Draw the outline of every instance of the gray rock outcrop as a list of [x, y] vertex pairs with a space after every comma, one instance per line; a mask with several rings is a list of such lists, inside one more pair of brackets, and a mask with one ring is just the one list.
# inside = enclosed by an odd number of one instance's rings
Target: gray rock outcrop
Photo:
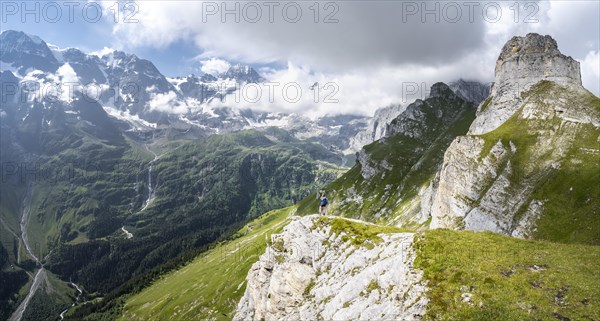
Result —
[[376, 244], [371, 242], [366, 246], [354, 245], [344, 239], [345, 234], [331, 233], [331, 226], [314, 225], [318, 216], [309, 216], [295, 219], [278, 235], [274, 235], [272, 239], [273, 243], [248, 272], [246, 290], [237, 308], [234, 320], [382, 320], [419, 320], [425, 311], [427, 300], [425, 293], [426, 289], [422, 276], [422, 271], [411, 268], [415, 255], [411, 246], [413, 239], [413, 233], [380, 234], [382, 241]]
[[477, 116], [470, 128], [469, 134], [455, 139], [445, 153], [442, 167], [439, 173], [439, 184], [434, 192], [431, 208], [431, 228], [445, 228], [493, 231], [519, 237], [529, 237], [535, 233], [537, 220], [543, 215], [546, 200], [534, 192], [564, 167], [580, 163], [594, 156], [597, 162], [600, 149], [590, 146], [580, 146], [577, 137], [594, 134], [600, 127], [600, 110], [592, 106], [593, 95], [581, 86], [578, 62], [561, 54], [553, 38], [529, 33], [526, 37], [514, 37], [504, 47], [496, 65], [496, 80], [489, 98], [479, 106]]
[[467, 81], [460, 79], [457, 81], [449, 83], [450, 89], [457, 95], [467, 101], [473, 102], [477, 106], [482, 102], [489, 96], [490, 92], [490, 88], [489, 84], [483, 84], [479, 82], [475, 81]]
[[556, 41], [550, 36], [542, 36], [531, 32], [524, 37], [514, 37], [505, 44], [496, 63], [495, 72], [495, 81], [491, 89], [490, 97], [479, 106], [477, 118], [473, 123], [470, 129], [470, 134], [484, 134], [497, 128], [513, 115], [523, 103], [522, 94], [529, 90], [532, 86], [542, 80], [548, 80], [564, 86], [581, 86], [580, 63], [568, 56], [563, 55], [558, 49]]
[[363, 147], [385, 136], [388, 124], [405, 110], [406, 106], [400, 105], [392, 105], [387, 107], [381, 108], [376, 111], [373, 117], [369, 119], [368, 124], [366, 129], [356, 134], [350, 141], [350, 147], [348, 152], [354, 152], [359, 151]]

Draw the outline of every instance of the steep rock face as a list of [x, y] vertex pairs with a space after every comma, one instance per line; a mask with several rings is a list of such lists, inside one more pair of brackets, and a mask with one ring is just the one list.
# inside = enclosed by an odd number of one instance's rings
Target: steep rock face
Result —
[[[509, 158], [510, 152], [499, 142], [494, 145], [487, 156], [479, 159], [484, 150], [485, 141], [479, 137], [458, 137], [451, 145], [446, 153], [439, 186], [433, 206], [436, 214], [432, 218], [432, 227], [459, 227], [476, 231], [487, 230], [498, 232], [508, 230], [510, 220], [505, 217], [495, 217], [490, 213], [494, 210], [499, 214], [509, 214], [522, 200], [514, 199], [504, 190], [509, 186], [507, 176], [511, 171]], [[482, 200], [484, 204], [476, 208], [471, 205], [481, 199], [481, 195], [490, 195], [487, 199]], [[452, 197], [456, 195], [461, 195], [461, 197]]]
[[366, 129], [356, 134], [350, 141], [350, 145], [349, 152], [354, 152], [359, 151], [362, 147], [382, 138], [386, 135], [387, 125], [401, 113], [406, 107], [402, 105], [393, 105], [376, 110], [374, 115], [369, 121]]
[[[598, 219], [592, 214], [599, 209], [600, 177], [598, 170], [600, 159], [600, 100], [581, 86], [578, 63], [560, 53], [553, 38], [530, 34], [525, 37], [515, 37], [506, 44], [498, 60], [496, 79], [491, 95], [479, 108], [477, 117], [471, 126], [469, 135], [456, 138], [444, 155], [444, 162], [439, 173], [439, 186], [434, 192], [431, 210], [431, 227], [494, 231], [514, 236], [539, 238], [568, 242], [599, 243], [600, 239], [592, 226], [597, 226]], [[514, 97], [516, 88], [527, 90], [518, 93], [518, 98]]]
[[496, 77], [494, 85], [492, 89], [492, 95], [498, 94], [506, 87], [514, 87], [516, 84], [523, 91], [541, 80], [549, 80], [560, 84], [569, 83], [581, 84], [580, 69], [579, 62], [570, 57], [563, 55], [559, 50], [556, 41], [548, 35], [543, 36], [535, 33], [531, 33], [523, 37], [514, 37], [505, 44], [496, 63], [495, 73]]
[[[386, 320], [419, 320], [424, 313], [427, 302], [421, 270], [411, 268], [415, 255], [411, 247], [414, 235], [410, 233], [380, 234], [379, 243], [368, 239], [361, 245], [354, 241], [356, 235], [334, 232], [331, 224], [324, 223], [316, 216], [296, 218], [278, 235], [273, 235], [273, 243], [248, 272], [246, 290], [239, 304], [234, 320]], [[352, 221], [352, 224], [366, 224]]]
[[244, 65], [238, 64], [230, 67], [223, 75], [224, 78], [229, 78], [234, 79], [241, 83], [258, 83], [266, 80], [256, 72], [252, 67]]
[[489, 84], [483, 84], [479, 82], [475, 81], [466, 81], [462, 79], [458, 80], [449, 84], [450, 89], [456, 94], [467, 101], [473, 102], [475, 105], [479, 105], [482, 102], [488, 97], [490, 92], [490, 88]]
[[30, 68], [54, 72], [59, 67], [59, 63], [52, 54], [46, 43], [36, 36], [26, 34], [23, 32], [8, 30], [0, 33], [0, 61], [8, 65], [12, 65], [21, 72], [23, 72]]
[[[357, 154], [357, 162], [355, 166], [336, 181], [325, 188], [328, 192], [330, 201], [330, 213], [344, 216], [348, 215], [368, 221], [390, 222], [399, 226], [412, 225], [422, 226], [428, 219], [433, 187], [437, 184], [436, 173], [441, 166], [444, 152], [456, 136], [466, 134], [469, 126], [475, 116], [475, 106], [458, 96], [446, 84], [438, 83], [432, 86], [432, 95], [424, 100], [418, 100], [411, 104], [397, 117], [388, 126], [385, 137], [361, 149]], [[307, 199], [300, 205], [299, 212], [303, 214], [313, 213], [314, 209]]]
[[412, 104], [408, 106], [404, 112], [391, 122], [387, 129], [387, 136], [401, 135], [417, 139], [422, 139], [430, 132], [434, 130], [431, 126], [434, 119], [438, 120], [435, 125], [446, 125], [453, 121], [453, 116], [461, 112], [461, 108], [451, 108], [452, 103], [459, 101], [467, 105], [467, 102], [459, 97], [452, 91], [448, 85], [440, 82], [432, 85], [430, 92], [430, 97], [425, 101], [421, 100], [417, 100]]
[[[350, 148], [345, 152], [358, 152], [365, 146], [389, 135], [388, 131], [388, 127], [391, 122], [406, 110], [407, 106], [399, 104], [400, 105], [393, 105], [376, 110], [374, 116], [370, 118], [366, 129], [356, 134], [350, 141]], [[477, 106], [488, 97], [490, 90], [490, 86], [476, 81], [467, 81], [460, 79], [447, 85], [457, 96], [468, 102], [471, 102]], [[432, 88], [433, 92], [430, 91], [430, 97], [438, 95], [437, 88]]]
[[531, 32], [524, 37], [514, 37], [505, 44], [498, 58], [495, 69], [495, 81], [492, 87], [490, 97], [479, 106], [477, 118], [470, 128], [470, 134], [482, 134], [497, 128], [516, 112], [523, 103], [522, 94], [528, 91], [530, 87], [542, 80], [546, 80], [567, 86], [581, 86], [580, 67], [578, 62], [572, 58], [564, 55], [559, 51], [556, 41], [549, 36], [542, 36]]

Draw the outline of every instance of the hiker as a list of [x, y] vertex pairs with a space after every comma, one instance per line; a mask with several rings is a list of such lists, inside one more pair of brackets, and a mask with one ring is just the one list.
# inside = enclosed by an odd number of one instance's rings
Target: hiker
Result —
[[327, 209], [328, 201], [326, 197], [324, 191], [321, 195], [320, 199], [320, 203], [319, 214], [322, 215], [326, 215]]

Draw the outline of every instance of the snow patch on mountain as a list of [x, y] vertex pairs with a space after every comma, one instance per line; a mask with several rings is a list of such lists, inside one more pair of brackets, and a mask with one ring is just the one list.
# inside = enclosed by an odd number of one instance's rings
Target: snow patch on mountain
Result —
[[64, 49], [52, 44], [47, 44], [49, 49], [50, 49], [55, 58], [58, 62], [64, 62], [64, 53], [69, 49]]
[[108, 106], [103, 106], [103, 108], [109, 116], [125, 122], [131, 125], [130, 131], [142, 130], [155, 129], [157, 128], [157, 124], [149, 122], [140, 118], [136, 115], [132, 115], [125, 111], [117, 110], [116, 108]]
[[98, 56], [96, 57], [101, 58], [105, 56], [113, 54], [116, 50], [111, 48], [105, 47], [103, 47], [103, 49], [96, 51], [90, 52], [89, 54], [93, 56]]

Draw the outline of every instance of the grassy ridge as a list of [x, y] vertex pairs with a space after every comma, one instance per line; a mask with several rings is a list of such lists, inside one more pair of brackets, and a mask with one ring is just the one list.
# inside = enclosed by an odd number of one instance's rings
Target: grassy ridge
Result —
[[[348, 216], [382, 224], [392, 223], [415, 229], [419, 228], [415, 218], [420, 208], [419, 190], [429, 185], [442, 163], [444, 152], [455, 137], [466, 134], [470, 125], [475, 117], [475, 108], [469, 103], [452, 95], [444, 98], [437, 97], [428, 99], [418, 108], [418, 112], [424, 115], [419, 121], [406, 120], [419, 135], [415, 137], [401, 133], [386, 137], [364, 147], [364, 151], [368, 156], [368, 165], [376, 168], [377, 173], [372, 177], [366, 179], [361, 175], [362, 167], [358, 161], [355, 166], [339, 178], [325, 187], [330, 203], [328, 212], [333, 215]], [[318, 209], [318, 202], [313, 194], [298, 203], [298, 215], [315, 214]]]
[[[532, 188], [531, 194], [513, 220], [517, 221], [532, 201], [537, 200], [543, 203], [542, 212], [537, 224], [533, 238], [566, 243], [579, 243], [600, 245], [600, 148], [600, 129], [592, 125], [565, 121], [555, 114], [546, 119], [528, 119], [524, 114], [524, 107], [497, 129], [481, 136], [485, 141], [483, 156], [487, 154], [494, 144], [501, 142], [506, 150], [511, 150], [511, 142], [516, 149], [510, 159], [512, 171], [508, 178], [515, 193]], [[524, 95], [527, 104], [546, 104], [545, 100], [551, 98], [569, 101], [573, 108], [584, 108], [591, 117], [600, 117], [600, 99], [589, 92], [585, 95], [575, 94], [566, 89], [549, 81], [542, 81]]]
[[122, 316], [118, 320], [203, 320], [211, 318], [218, 320], [230, 320], [239, 300], [245, 291], [245, 278], [252, 264], [256, 262], [259, 256], [265, 252], [266, 246], [271, 234], [276, 233], [284, 226], [292, 208], [287, 208], [266, 213], [248, 224], [236, 233], [233, 240], [217, 246], [196, 258], [193, 262], [178, 270], [164, 276], [149, 287], [128, 299], [124, 307]]
[[[455, 231], [439, 229], [419, 233], [414, 244], [417, 254], [414, 267], [423, 270], [428, 286], [429, 305], [425, 320], [590, 320], [600, 313], [600, 283], [592, 281], [600, 279], [597, 263], [600, 259], [600, 247], [595, 246], [564, 244], [518, 239], [487, 232]], [[245, 278], [251, 266], [265, 250], [270, 235], [282, 230], [293, 207], [267, 213], [241, 229], [233, 240], [219, 245], [176, 272], [169, 273], [146, 289], [128, 299], [119, 320], [230, 320], [245, 289]], [[345, 233], [355, 246], [366, 246], [377, 242], [378, 234], [402, 232], [401, 229], [368, 224], [336, 218], [321, 217], [316, 225], [331, 225], [331, 233]]]
[[424, 276], [428, 281], [428, 296], [430, 300], [425, 320], [594, 320], [600, 313], [600, 271], [597, 266], [600, 259], [600, 247], [594, 246], [563, 244], [517, 239], [490, 233], [479, 233], [467, 231], [433, 230], [424, 233], [416, 243], [417, 255], [415, 266], [424, 270]]
[[315, 223], [315, 228], [319, 228], [327, 225], [331, 225], [330, 234], [344, 235], [340, 239], [345, 242], [349, 241], [355, 246], [365, 246], [370, 249], [383, 240], [379, 235], [385, 233], [395, 233], [406, 232], [402, 229], [391, 226], [384, 226], [346, 219], [340, 218], [334, 218], [323, 216], [319, 216]]

